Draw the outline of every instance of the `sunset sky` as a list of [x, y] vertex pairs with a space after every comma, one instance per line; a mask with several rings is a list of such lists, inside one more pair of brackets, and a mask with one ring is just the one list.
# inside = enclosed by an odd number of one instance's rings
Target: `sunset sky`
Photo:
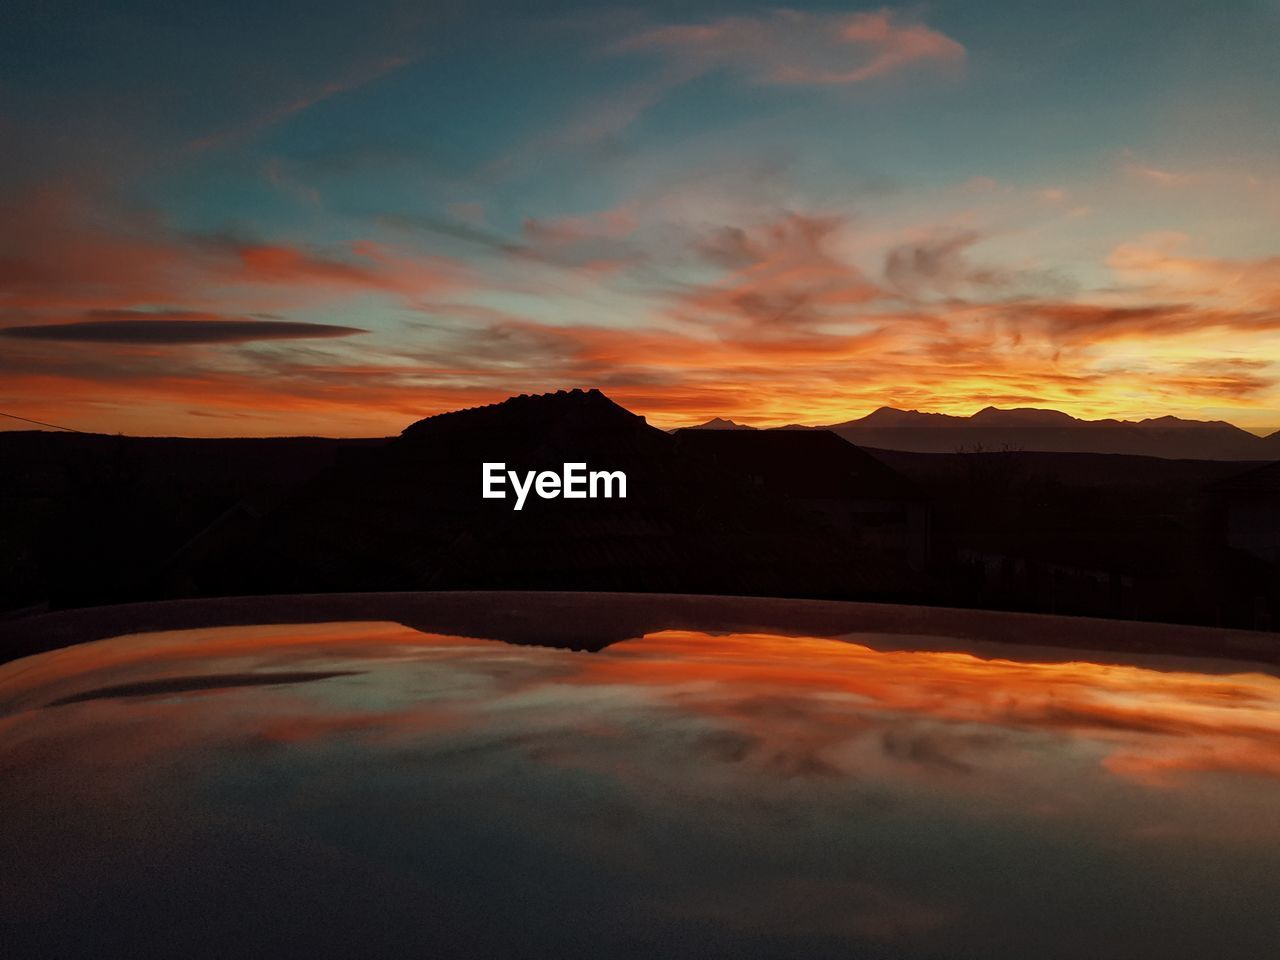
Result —
[[8, 1], [0, 23], [0, 411], [90, 431], [190, 435], [386, 435], [425, 415], [531, 392], [592, 385], [661, 427], [724, 416], [759, 424], [844, 421], [884, 405], [966, 414], [988, 405], [1053, 407], [1081, 417], [1225, 419], [1260, 432], [1280, 428], [1280, 7], [1276, 0], [1037, 3], [946, 0], [900, 6], [821, 5], [346, 2], [193, 5]]

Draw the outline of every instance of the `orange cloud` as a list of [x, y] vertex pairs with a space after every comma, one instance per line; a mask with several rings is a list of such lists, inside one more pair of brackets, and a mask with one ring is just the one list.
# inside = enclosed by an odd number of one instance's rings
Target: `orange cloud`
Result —
[[192, 253], [171, 241], [151, 216], [126, 209], [107, 207], [80, 187], [64, 184], [48, 184], [8, 203], [2, 212], [8, 226], [0, 242], [0, 311], [124, 307], [181, 295], [192, 270]]
[[[529, 219], [513, 240], [472, 227], [489, 258], [484, 272], [456, 259], [362, 239], [331, 247], [178, 234], [153, 217], [70, 188], [48, 188], [13, 208], [22, 241], [6, 236], [0, 261], [0, 324], [28, 333], [7, 335], [0, 400], [17, 415], [106, 432], [390, 434], [420, 416], [516, 394], [593, 385], [666, 427], [724, 415], [760, 424], [840, 422], [884, 404], [966, 414], [985, 405], [1053, 406], [1081, 416], [1146, 416], [1156, 409], [1196, 417], [1205, 406], [1258, 418], [1273, 400], [1280, 375], [1264, 338], [1280, 330], [1275, 259], [1233, 260], [1190, 256], [1182, 236], [1155, 236], [1116, 246], [1108, 260], [1118, 285], [1091, 295], [1027, 296], [1038, 284], [1031, 274], [969, 261], [978, 230], [925, 229], [885, 239], [881, 275], [863, 271], [877, 257], [856, 224], [843, 214], [793, 211], [728, 219], [731, 209], [712, 206], [691, 222], [673, 219], [678, 204], [625, 203], [572, 217]], [[346, 302], [363, 309], [350, 323], [317, 324], [304, 316], [319, 307], [330, 317]], [[379, 331], [358, 341], [317, 340], [357, 329]]]
[[4, 210], [12, 227], [0, 244], [0, 323], [24, 327], [47, 324], [96, 323], [101, 320], [181, 318], [209, 320], [309, 304], [321, 298], [365, 292], [386, 293], [413, 299], [451, 287], [465, 272], [461, 266], [444, 258], [407, 255], [370, 242], [355, 242], [336, 254], [284, 242], [262, 243], [227, 237], [187, 236], [174, 232], [156, 217], [73, 185], [53, 184], [32, 192]]
[[781, 331], [783, 339], [794, 336], [797, 330], [815, 331], [826, 325], [855, 319], [854, 309], [882, 295], [878, 287], [866, 279], [857, 268], [832, 254], [827, 247], [831, 237], [843, 224], [839, 218], [791, 214], [755, 229], [724, 228], [702, 243], [702, 253], [712, 261], [731, 268], [727, 279], [703, 286], [685, 295], [675, 312], [733, 324], [767, 338]]
[[1280, 255], [1251, 259], [1232, 259], [1190, 256], [1182, 252], [1191, 243], [1191, 237], [1181, 233], [1157, 233], [1114, 248], [1106, 263], [1125, 281], [1142, 285], [1144, 291], [1156, 296], [1196, 298], [1242, 310], [1270, 311], [1257, 316], [1258, 321], [1270, 326], [1280, 322]]

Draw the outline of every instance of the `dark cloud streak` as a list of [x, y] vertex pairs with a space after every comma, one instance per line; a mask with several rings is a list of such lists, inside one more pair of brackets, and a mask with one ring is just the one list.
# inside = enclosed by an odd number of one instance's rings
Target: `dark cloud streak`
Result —
[[359, 328], [304, 322], [227, 319], [183, 319], [170, 317], [154, 319], [128, 318], [88, 320], [68, 323], [0, 328], [0, 336], [17, 339], [83, 343], [101, 343], [167, 345], [242, 343], [255, 341], [345, 337], [369, 332]]

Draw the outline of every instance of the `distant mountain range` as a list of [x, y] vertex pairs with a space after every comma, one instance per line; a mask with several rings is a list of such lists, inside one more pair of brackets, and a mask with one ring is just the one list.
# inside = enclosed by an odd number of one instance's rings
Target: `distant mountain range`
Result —
[[[792, 425], [778, 429], [829, 429], [855, 444], [882, 449], [927, 453], [1013, 450], [1045, 452], [1113, 453], [1152, 456], [1172, 459], [1267, 460], [1280, 458], [1280, 430], [1263, 438], [1224, 421], [1195, 421], [1166, 416], [1135, 421], [1078, 419], [1057, 410], [1030, 408], [1001, 409], [989, 406], [968, 417], [882, 407], [864, 417], [824, 426]], [[727, 419], [716, 418], [688, 429], [705, 430], [745, 430], [756, 429]]]

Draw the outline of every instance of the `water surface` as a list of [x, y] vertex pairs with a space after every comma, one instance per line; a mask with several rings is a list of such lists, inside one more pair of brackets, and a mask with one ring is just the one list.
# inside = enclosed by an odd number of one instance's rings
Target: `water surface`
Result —
[[388, 621], [201, 629], [110, 638], [0, 666], [0, 923], [21, 955], [608, 956], [1272, 958], [1280, 925], [1280, 680], [1249, 667], [1207, 663], [1200, 669], [1081, 661], [1071, 652], [1030, 660], [966, 652], [944, 638], [808, 637], [664, 630], [588, 652], [427, 633]]

